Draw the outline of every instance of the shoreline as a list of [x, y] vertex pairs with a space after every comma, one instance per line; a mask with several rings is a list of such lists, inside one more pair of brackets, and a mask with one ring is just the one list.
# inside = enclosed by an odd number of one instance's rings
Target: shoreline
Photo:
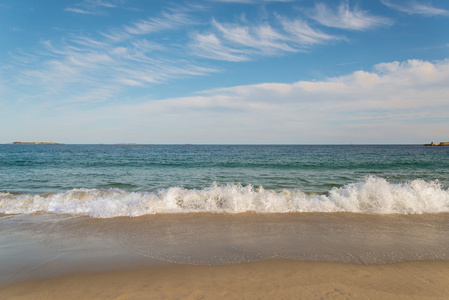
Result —
[[96, 299], [114, 298], [119, 299], [246, 299], [313, 299], [317, 298], [328, 299], [440, 299], [449, 295], [449, 261], [416, 261], [377, 265], [360, 265], [326, 262], [312, 262], [281, 260], [266, 260], [241, 264], [204, 266], [192, 265], [163, 265], [139, 268], [97, 272], [80, 272], [43, 279], [33, 279], [25, 281], [0, 285], [0, 296], [10, 299], [79, 299], [83, 298]]
[[341, 213], [243, 214], [236, 215], [201, 213], [193, 214], [152, 215], [137, 217], [120, 217], [108, 219], [99, 219], [81, 216], [46, 214], [14, 215], [0, 215], [0, 283], [8, 283], [46, 277], [54, 277], [76, 272], [99, 272], [165, 265], [228, 265], [267, 260], [315, 261], [369, 265], [395, 263], [407, 261], [448, 260], [449, 238], [446, 233], [449, 229], [448, 213], [417, 215], [361, 215]]
[[97, 219], [83, 216], [43, 214], [21, 215], [0, 215], [0, 280], [0, 298], [11, 299], [320, 299], [442, 299], [449, 295], [449, 262], [447, 252], [449, 243], [447, 214], [405, 215], [359, 215], [340, 213], [275, 214], [271, 215], [250, 214], [234, 215], [202, 214], [159, 215]]

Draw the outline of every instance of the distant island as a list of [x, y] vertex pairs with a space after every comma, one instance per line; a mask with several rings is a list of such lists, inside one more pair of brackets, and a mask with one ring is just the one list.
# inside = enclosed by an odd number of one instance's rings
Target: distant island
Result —
[[16, 144], [25, 145], [23, 144], [28, 145], [63, 145], [62, 143], [50, 142], [14, 142], [10, 143], [7, 144]]
[[136, 143], [116, 143], [116, 145], [139, 145]]
[[424, 144], [424, 146], [449, 146], [449, 142], [444, 142], [436, 143], [432, 142], [429, 144]]

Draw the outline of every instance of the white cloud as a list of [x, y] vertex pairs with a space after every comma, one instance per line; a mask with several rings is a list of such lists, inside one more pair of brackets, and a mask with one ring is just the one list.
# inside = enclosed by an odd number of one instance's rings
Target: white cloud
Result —
[[[99, 39], [92, 35], [73, 35], [64, 39], [64, 43], [58, 44], [54, 41], [43, 41], [46, 50], [35, 55], [13, 54], [24, 66], [16, 77], [20, 83], [35, 86], [45, 94], [63, 94], [70, 86], [80, 94], [82, 90], [91, 91], [82, 86], [109, 86], [114, 83], [121, 87], [147, 87], [151, 84], [160, 84], [179, 77], [207, 75], [217, 70], [213, 67], [199, 63], [198, 57], [219, 60], [237, 62], [253, 60], [259, 57], [282, 55], [310, 50], [314, 45], [322, 45], [341, 38], [320, 31], [310, 26], [305, 20], [291, 19], [278, 15], [262, 23], [252, 24], [246, 20], [244, 24], [219, 22], [213, 19], [207, 23], [201, 23], [201, 18], [196, 17], [205, 8], [200, 6], [178, 6], [174, 4], [158, 16], [116, 27], [105, 33], [100, 33]], [[119, 7], [124, 1], [114, 0], [86, 0], [68, 8], [85, 10], [89, 13], [96, 13], [98, 9]], [[30, 62], [36, 56], [37, 60]]]
[[161, 18], [151, 18], [148, 20], [142, 20], [133, 24], [132, 26], [125, 26], [125, 31], [130, 34], [139, 35], [147, 34], [164, 30], [178, 28], [183, 26], [192, 25], [198, 23], [192, 19], [189, 15], [183, 12], [175, 12], [173, 13], [163, 12]]
[[283, 27], [286, 32], [290, 34], [290, 38], [293, 43], [301, 47], [309, 46], [317, 44], [324, 44], [332, 40], [340, 39], [339, 37], [330, 35], [322, 32], [318, 30], [314, 29], [308, 25], [305, 21], [297, 19], [292, 21], [285, 18], [279, 17], [281, 21]]
[[278, 24], [277, 28], [271, 25], [266, 23], [258, 25], [246, 25], [223, 23], [212, 20], [214, 33], [198, 33], [193, 36], [190, 47], [194, 55], [213, 59], [231, 61], [240, 61], [251, 60], [258, 56], [270, 56], [303, 51], [317, 44], [324, 44], [341, 38], [333, 36], [312, 28], [305, 21], [297, 19], [291, 20], [278, 15], [277, 18]]
[[[166, 58], [165, 53], [165, 48], [153, 42], [140, 38], [136, 38], [125, 44], [112, 42], [108, 40], [99, 41], [89, 38], [79, 36], [56, 47], [49, 41], [44, 41], [46, 59], [33, 61], [34, 56], [21, 55], [16, 58], [23, 64], [32, 61], [32, 68], [29, 63], [15, 78], [19, 83], [35, 87], [43, 93], [36, 93], [36, 97], [41, 96], [70, 94], [75, 94], [74, 99], [82, 98], [82, 94], [87, 100], [98, 94], [95, 89], [102, 90], [110, 86], [115, 86], [120, 90], [133, 86], [148, 87], [149, 84], [158, 84], [177, 78], [188, 76], [201, 76], [215, 71], [214, 69], [197, 64], [184, 59]], [[101, 101], [107, 100], [107, 94], [102, 93]], [[64, 101], [59, 96], [57, 101]]]
[[104, 8], [115, 8], [119, 5], [123, 3], [123, 0], [85, 0], [83, 1], [78, 3], [72, 6], [70, 6], [64, 9], [65, 11], [70, 12], [82, 14], [90, 14], [95, 15], [104, 14]]
[[310, 17], [325, 26], [353, 30], [365, 30], [384, 25], [391, 25], [392, 21], [385, 17], [373, 16], [366, 11], [361, 10], [356, 6], [351, 10], [347, 1], [341, 3], [338, 8], [338, 11], [333, 11], [325, 3], [317, 4]]
[[241, 26], [234, 24], [220, 24], [214, 20], [213, 23], [214, 26], [225, 40], [229, 41], [229, 42], [242, 47], [247, 47], [257, 49], [266, 55], [272, 55], [281, 52], [297, 52], [287, 44], [289, 38], [280, 33], [267, 24], [252, 27], [246, 26]]
[[[215, 72], [214, 68], [198, 62], [188, 56], [184, 49], [182, 44], [165, 40], [166, 36], [157, 36], [158, 32], [165, 30], [185, 32], [187, 27], [197, 23], [188, 12], [193, 9], [202, 9], [197, 7], [185, 7], [174, 6], [157, 17], [135, 22], [131, 25], [124, 25], [111, 30], [109, 34], [89, 35], [72, 35], [65, 38], [61, 42], [49, 41], [41, 41], [43, 49], [28, 53], [21, 51], [12, 52], [10, 56], [14, 59], [17, 70], [14, 76], [15, 83], [25, 87], [22, 98], [37, 101], [57, 103], [67, 101], [71, 102], [83, 99], [96, 99], [102, 101], [117, 99], [118, 95], [133, 88], [146, 88], [180, 78], [194, 76], [202, 76]], [[79, 6], [91, 9], [101, 7], [111, 8], [121, 3], [120, 1], [92, 1], [81, 2]], [[115, 93], [104, 93], [104, 89], [114, 86]], [[29, 95], [25, 95], [26, 91], [34, 90]]]
[[124, 26], [112, 29], [108, 32], [103, 32], [100, 34], [115, 43], [123, 42], [134, 38], [138, 35], [149, 35], [158, 33], [164, 31], [174, 31], [178, 30], [182, 31], [194, 25], [198, 25], [199, 23], [191, 13], [193, 9], [201, 11], [204, 7], [191, 5], [186, 7], [175, 6], [165, 11], [163, 11], [159, 17], [152, 17], [134, 22], [130, 25], [124, 25]]
[[233, 3], [252, 4], [258, 4], [266, 2], [292, 2], [296, 0], [210, 0], [208, 1], [214, 2]]
[[190, 48], [195, 54], [195, 55], [207, 58], [219, 60], [232, 61], [236, 62], [248, 60], [248, 56], [242, 51], [237, 50], [224, 45], [214, 34], [202, 34], [196, 33], [193, 37]]
[[428, 2], [422, 3], [415, 1], [401, 1], [381, 0], [382, 3], [392, 9], [407, 13], [411, 15], [414, 14], [418, 14], [426, 16], [449, 16], [449, 10], [434, 7]]
[[173, 98], [156, 101], [142, 101], [138, 104], [122, 104], [99, 109], [91, 112], [105, 116], [112, 115], [119, 124], [132, 123], [118, 130], [131, 132], [130, 127], [134, 128], [133, 132], [143, 132], [138, 128], [151, 128], [150, 132], [143, 134], [135, 134], [133, 140], [158, 143], [348, 143], [421, 143], [433, 139], [442, 139], [449, 134], [449, 119], [447, 115], [449, 108], [449, 59], [433, 63], [419, 60], [377, 64], [372, 72], [357, 71], [345, 76], [332, 78], [322, 81], [300, 81], [292, 84], [274, 83], [267, 83], [209, 90], [190, 97]]
[[64, 9], [65, 11], [77, 13], [82, 14], [94, 14], [94, 12], [87, 10], [76, 8], [69, 7]]

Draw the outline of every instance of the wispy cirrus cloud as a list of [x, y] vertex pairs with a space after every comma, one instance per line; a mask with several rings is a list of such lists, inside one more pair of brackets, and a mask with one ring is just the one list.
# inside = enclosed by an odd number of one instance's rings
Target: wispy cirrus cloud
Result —
[[286, 18], [279, 17], [280, 21], [285, 32], [289, 34], [289, 39], [300, 48], [306, 48], [318, 44], [325, 44], [331, 41], [336, 40], [340, 40], [344, 38], [338, 36], [327, 34], [310, 26], [308, 23], [300, 19], [290, 20]]
[[[161, 12], [155, 16], [128, 22], [110, 29], [84, 35], [74, 34], [55, 40], [41, 42], [45, 49], [33, 54], [17, 53], [11, 54], [22, 67], [16, 76], [17, 82], [37, 87], [45, 96], [63, 94], [73, 90], [73, 99], [98, 99], [104, 100], [111, 99], [121, 91], [129, 91], [140, 88], [147, 88], [179, 78], [194, 76], [202, 76], [217, 72], [213, 60], [236, 62], [255, 60], [261, 57], [279, 56], [299, 52], [308, 52], [316, 46], [344, 40], [344, 36], [337, 36], [318, 29], [304, 19], [297, 16], [289, 17], [276, 13], [272, 13], [262, 21], [254, 22], [243, 17], [237, 22], [218, 21], [214, 18], [210, 19], [207, 9], [201, 5], [193, 5], [181, 6], [172, 4], [169, 8], [161, 8]], [[125, 2], [117, 0], [85, 0], [75, 6], [94, 13], [96, 9], [117, 7]], [[110, 87], [114, 87], [114, 93], [103, 92]], [[368, 13], [362, 12], [358, 17], [369, 17]], [[356, 25], [360, 28], [369, 25]], [[352, 13], [361, 11], [351, 9]]]
[[[202, 11], [205, 7], [191, 6], [173, 6], [162, 11], [158, 16], [140, 20], [111, 29], [106, 32], [100, 32], [96, 35], [73, 35], [65, 38], [63, 43], [52, 41], [42, 41], [45, 51], [38, 52], [39, 59], [27, 64], [37, 55], [11, 54], [27, 66], [16, 77], [20, 84], [37, 85], [44, 95], [62, 93], [72, 88], [74, 95], [71, 99], [81, 99], [83, 93], [85, 99], [107, 100], [112, 94], [102, 92], [108, 87], [114, 86], [115, 94], [122, 90], [139, 87], [145, 87], [188, 76], [203, 76], [217, 71], [212, 65], [199, 62], [201, 58], [236, 62], [252, 60], [258, 57], [281, 55], [309, 50], [314, 45], [325, 44], [342, 38], [327, 34], [310, 26], [305, 20], [287, 18], [276, 14], [271, 22], [252, 24], [246, 20], [244, 24], [219, 22], [214, 19], [209, 22], [202, 23], [201, 18], [196, 18], [195, 12]], [[87, 0], [78, 5], [92, 9], [102, 7], [115, 8], [121, 1], [101, 1]], [[176, 42], [170, 41], [172, 32], [177, 32]], [[192, 28], [207, 28], [203, 32], [193, 31]], [[186, 43], [191, 52], [185, 52]]]
[[223, 44], [223, 43], [215, 34], [211, 33], [202, 34], [196, 33], [192, 38], [191, 44], [189, 46], [194, 55], [201, 57], [218, 60], [222, 60], [236, 62], [245, 61], [249, 59], [248, 54], [244, 51], [233, 48]]
[[232, 3], [236, 3], [253, 4], [258, 4], [262, 2], [292, 2], [296, 0], [210, 0], [208, 1], [215, 2]]
[[190, 26], [199, 23], [193, 19], [190, 15], [184, 12], [176, 12], [163, 12], [161, 17], [155, 18], [151, 18], [147, 20], [141, 20], [135, 23], [131, 26], [125, 26], [125, 31], [130, 34], [141, 35], [148, 34], [159, 31], [178, 28], [182, 26]]
[[372, 16], [369, 12], [359, 9], [356, 5], [352, 10], [349, 6], [349, 2], [347, 0], [339, 5], [337, 10], [333, 10], [327, 5], [323, 3], [317, 4], [311, 14], [310, 17], [325, 26], [330, 27], [353, 30], [366, 30], [381, 26], [390, 25], [393, 23], [389, 18], [378, 16]]
[[287, 38], [269, 25], [265, 24], [257, 26], [243, 26], [236, 24], [222, 24], [213, 20], [212, 23], [214, 27], [226, 41], [242, 47], [258, 48], [265, 52], [270, 53], [271, 51], [275, 52], [277, 49], [281, 51], [292, 51], [294, 50], [285, 43]]
[[252, 25], [233, 23], [221, 23], [212, 19], [212, 31], [205, 33], [196, 33], [190, 45], [193, 54], [197, 56], [228, 61], [243, 61], [253, 59], [258, 56], [266, 56], [281, 55], [287, 53], [293, 53], [308, 50], [312, 45], [324, 44], [330, 41], [341, 39], [340, 37], [330, 35], [322, 32], [309, 26], [306, 21], [298, 19], [293, 20], [277, 15], [276, 22], [276, 27], [267, 23]]
[[72, 6], [70, 6], [64, 9], [65, 11], [74, 13], [85, 14], [89, 14], [96, 15], [103, 14], [105, 13], [104, 9], [107, 8], [115, 8], [119, 6], [121, 4], [123, 4], [124, 0], [85, 0], [83, 1], [78, 3]]
[[92, 11], [78, 8], [70, 7], [66, 7], [68, 8], [64, 9], [65, 11], [70, 12], [82, 14], [95, 14]]
[[201, 24], [192, 13], [195, 9], [200, 11], [204, 9], [201, 5], [191, 5], [186, 7], [178, 6], [173, 6], [161, 12], [160, 16], [156, 17], [150, 17], [146, 19], [141, 19], [132, 23], [132, 24], [112, 29], [108, 32], [100, 32], [103, 36], [114, 42], [121, 42], [132, 38], [137, 35], [148, 35], [158, 33], [164, 31], [169, 31], [184, 30], [193, 26]]
[[[184, 31], [186, 27], [196, 23], [188, 13], [189, 8], [176, 7], [163, 11], [160, 16], [134, 22], [129, 25], [124, 25], [112, 29], [108, 32], [99, 32], [88, 35], [73, 35], [67, 36], [61, 41], [41, 41], [42, 49], [34, 52], [17, 51], [10, 54], [20, 70], [15, 77], [17, 83], [36, 87], [40, 92], [34, 93], [33, 97], [51, 99], [50, 95], [66, 94], [72, 92], [72, 97], [64, 97], [70, 101], [80, 99], [96, 99], [100, 101], [111, 99], [121, 91], [136, 87], [147, 88], [156, 84], [161, 84], [174, 79], [192, 76], [202, 76], [215, 72], [216, 69], [189, 58], [182, 50], [182, 45], [174, 43], [167, 45], [166, 35], [158, 36], [160, 32]], [[112, 7], [119, 1], [84, 1], [86, 5]], [[103, 92], [113, 86], [114, 93]]]
[[392, 9], [407, 13], [411, 15], [414, 14], [422, 15], [430, 17], [431, 16], [449, 16], [449, 10], [444, 9], [435, 7], [430, 4], [430, 2], [406, 1], [381, 0], [381, 3], [387, 6]]
[[[46, 95], [51, 94], [55, 95], [72, 91], [74, 95], [69, 99], [93, 99], [92, 95], [100, 95], [97, 100], [102, 101], [107, 100], [113, 94], [102, 92], [110, 87], [116, 92], [132, 87], [146, 87], [150, 85], [163, 83], [173, 79], [188, 76], [200, 76], [216, 71], [212, 68], [180, 58], [175, 59], [166, 57], [164, 53], [165, 48], [157, 43], [151, 42], [143, 38], [134, 40], [125, 44], [114, 43], [106, 39], [101, 41], [81, 36], [77, 36], [56, 47], [49, 41], [42, 42], [46, 52], [41, 53], [41, 60], [33, 62], [33, 69], [29, 66], [17, 75], [16, 79], [19, 83], [31, 86], [37, 86], [45, 91]], [[18, 59], [24, 62], [34, 59], [34, 56], [21, 55]], [[43, 53], [47, 58], [42, 60]]]

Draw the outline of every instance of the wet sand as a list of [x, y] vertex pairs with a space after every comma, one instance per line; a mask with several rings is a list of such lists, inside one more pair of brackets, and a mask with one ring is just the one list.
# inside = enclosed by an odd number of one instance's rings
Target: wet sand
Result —
[[0, 299], [264, 299], [447, 299], [449, 292], [449, 262], [448, 258], [449, 240], [449, 214], [405, 215], [318, 214], [243, 214], [239, 215], [203, 214], [156, 215], [133, 218], [96, 219], [87, 217], [42, 214], [24, 215], [0, 215]]
[[[420, 260], [449, 260], [449, 214], [399, 215], [373, 215], [333, 213], [253, 214], [176, 214], [154, 215], [130, 218], [126, 217], [107, 219], [101, 219], [79, 216], [43, 214], [0, 216], [0, 262], [15, 262], [11, 269], [20, 262], [37, 263], [58, 257], [60, 261], [71, 261], [96, 260], [111, 255], [131, 254], [168, 263], [206, 265], [236, 264], [254, 261], [279, 259], [305, 261], [323, 261], [358, 264], [381, 264]], [[112, 256], [109, 261], [119, 261]]]
[[24, 282], [0, 285], [0, 296], [5, 299], [447, 299], [449, 292], [449, 261], [419, 261], [380, 265], [359, 265], [323, 262], [280, 261], [266, 261], [232, 265], [210, 266], [176, 265], [107, 272], [85, 272], [61, 276], [55, 278], [30, 280]]

